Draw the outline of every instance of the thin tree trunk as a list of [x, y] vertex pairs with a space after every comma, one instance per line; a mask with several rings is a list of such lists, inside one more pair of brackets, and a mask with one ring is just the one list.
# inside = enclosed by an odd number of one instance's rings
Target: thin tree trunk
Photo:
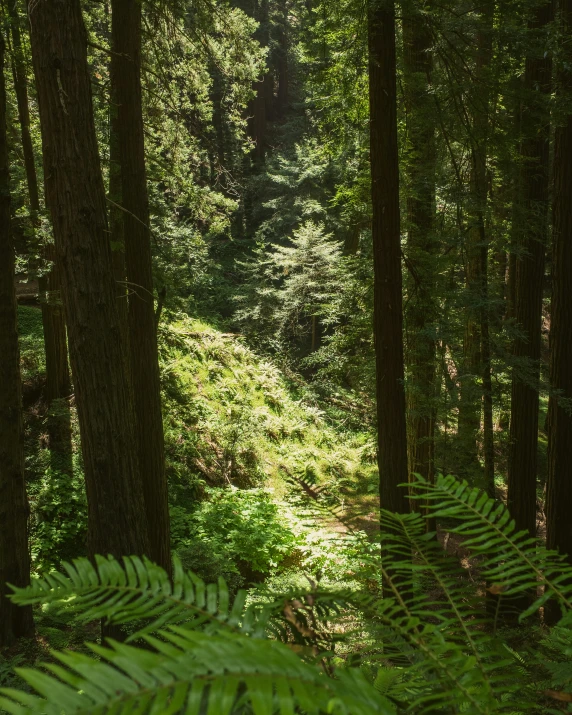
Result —
[[[536, 497], [539, 389], [539, 367], [541, 344], [541, 316], [547, 234], [549, 154], [549, 132], [550, 122], [547, 102], [551, 87], [551, 58], [539, 49], [532, 56], [526, 59], [524, 80], [523, 119], [524, 140], [521, 148], [522, 168], [522, 211], [519, 222], [520, 250], [521, 257], [516, 263], [514, 316], [522, 335], [514, 340], [513, 352], [515, 361], [512, 381], [510, 439], [508, 467], [508, 505], [518, 529], [528, 530], [531, 535], [536, 534]], [[552, 2], [546, 2], [535, 9], [535, 17], [529, 24], [532, 40], [545, 30], [552, 17]]]
[[486, 228], [487, 194], [487, 160], [489, 135], [491, 130], [490, 123], [491, 82], [490, 65], [492, 58], [492, 35], [495, 2], [489, 1], [483, 8], [480, 19], [481, 23], [477, 36], [476, 90], [472, 108], [474, 113], [473, 126], [473, 171], [474, 217], [475, 224], [473, 250], [480, 264], [477, 289], [479, 293], [480, 373], [482, 380], [484, 477], [485, 487], [490, 497], [495, 498], [493, 408], [490, 338], [490, 323], [488, 273], [489, 255], [489, 238]]
[[61, 269], [55, 255], [54, 246], [47, 246], [46, 257], [54, 261], [49, 274], [45, 278], [45, 282], [40, 283], [40, 292], [45, 287], [41, 303], [46, 362], [46, 400], [48, 407], [47, 423], [50, 452], [50, 463], [53, 470], [71, 476], [73, 469], [72, 438], [71, 416], [69, 400], [72, 390], [68, 364], [68, 357], [65, 322], [61, 297]]
[[88, 546], [90, 554], [149, 554], [148, 539], [141, 482], [138, 472], [133, 410], [127, 378], [123, 370], [125, 350], [118, 313], [106, 214], [106, 204], [94, 123], [90, 76], [87, 60], [87, 37], [79, 0], [44, 0], [30, 2], [29, 11], [32, 52], [40, 112], [45, 173], [46, 202], [53, 220], [57, 257], [62, 270], [62, 297], [68, 330], [70, 355], [81, 438], [88, 504]]
[[[46, 400], [48, 408], [47, 426], [52, 468], [62, 473], [72, 474], [72, 433], [69, 401], [71, 386], [69, 373], [65, 323], [61, 305], [60, 286], [60, 272], [55, 262], [49, 273], [39, 278], [39, 285], [46, 364]], [[19, 14], [16, 0], [8, 0], [12, 43], [12, 66], [20, 129], [32, 224], [36, 229], [40, 208], [38, 182], [30, 125], [26, 66], [21, 39]], [[55, 261], [53, 246], [47, 245], [41, 248], [45, 259]], [[31, 250], [35, 252], [36, 246], [32, 245]]]
[[407, 448], [405, 406], [402, 317], [402, 286], [400, 236], [399, 183], [396, 97], [395, 3], [370, 0], [368, 21], [370, 116], [370, 153], [372, 188], [372, 228], [374, 263], [374, 332], [376, 356], [377, 412], [378, 432], [378, 458], [380, 478], [380, 497], [382, 509], [405, 514], [410, 510], [406, 490], [398, 486], [407, 482]]
[[28, 585], [30, 580], [30, 566], [27, 523], [29, 514], [24, 477], [23, 427], [21, 397], [20, 360], [17, 327], [17, 308], [14, 283], [15, 257], [10, 224], [10, 195], [9, 166], [6, 125], [6, 96], [3, 70], [4, 64], [4, 38], [0, 32], [0, 285], [0, 398], [0, 647], [10, 646], [17, 638], [32, 635], [34, 628], [31, 606], [23, 607], [13, 605], [6, 595], [10, 590], [7, 583], [22, 587]]
[[[556, 128], [555, 132], [552, 294], [550, 344], [550, 370], [551, 394], [549, 402], [548, 473], [546, 510], [547, 522], [547, 546], [568, 556], [568, 561], [572, 565], [572, 521], [569, 508], [572, 503], [572, 267], [572, 113], [568, 113], [565, 124]], [[572, 73], [570, 69], [570, 49], [567, 48], [566, 60], [569, 64], [562, 63], [557, 74], [559, 89], [568, 102], [572, 92]], [[562, 0], [560, 7], [560, 19], [563, 36], [568, 42], [572, 31], [572, 0]]]
[[281, 0], [280, 5], [280, 12], [281, 16], [278, 31], [278, 56], [277, 61], [278, 85], [276, 101], [277, 110], [276, 113], [279, 118], [283, 118], [287, 111], [289, 99], [289, 78], [288, 55], [288, 34], [289, 30], [288, 11], [288, 5], [287, 0]]
[[[256, 94], [249, 105], [248, 133], [255, 145], [252, 154], [253, 163], [255, 167], [260, 167], [264, 164], [266, 155], [266, 132], [268, 99], [267, 94], [270, 88], [267, 74], [259, 80], [253, 83], [253, 90]], [[268, 0], [260, 0], [260, 4], [255, 3], [254, 17], [259, 22], [259, 26], [254, 35], [262, 47], [269, 47], [269, 13]]]
[[405, 17], [403, 21], [404, 65], [404, 80], [407, 117], [407, 130], [408, 148], [412, 158], [407, 162], [408, 196], [407, 201], [408, 239], [407, 243], [408, 259], [415, 269], [415, 278], [409, 278], [408, 294], [409, 298], [406, 315], [409, 373], [407, 402], [408, 412], [408, 474], [417, 473], [430, 482], [434, 475], [435, 387], [435, 340], [433, 336], [433, 327], [436, 316], [436, 286], [434, 264], [436, 241], [434, 233], [436, 156], [435, 149], [435, 125], [433, 121], [433, 101], [429, 90], [433, 66], [431, 29], [426, 17], [419, 12]]
[[130, 293], [128, 315], [132, 380], [136, 415], [138, 453], [145, 503], [145, 509], [150, 539], [150, 558], [170, 572], [171, 567], [170, 539], [167, 482], [166, 478], [155, 314], [154, 309], [150, 224], [146, 176], [141, 85], [141, 3], [137, 0], [112, 0], [112, 44], [114, 60], [117, 64], [112, 75], [115, 85], [111, 94], [117, 102], [118, 121], [117, 126], [120, 149], [123, 220], [127, 276]]
[[495, 489], [494, 440], [493, 405], [491, 358], [488, 297], [488, 252], [486, 242], [483, 248], [482, 265], [483, 300], [481, 324], [481, 348], [483, 391], [483, 441], [484, 463], [484, 475], [485, 487], [489, 496], [495, 498]]

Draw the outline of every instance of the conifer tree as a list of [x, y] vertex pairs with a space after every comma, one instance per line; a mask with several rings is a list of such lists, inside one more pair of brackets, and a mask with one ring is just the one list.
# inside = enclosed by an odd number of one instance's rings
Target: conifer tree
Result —
[[408, 473], [419, 473], [429, 481], [433, 475], [435, 416], [435, 345], [434, 326], [437, 308], [435, 270], [436, 237], [434, 231], [436, 152], [435, 140], [434, 105], [430, 90], [433, 63], [431, 27], [426, 16], [427, 5], [409, 10], [403, 21], [404, 82], [407, 116], [407, 257], [414, 270], [408, 277], [408, 303], [405, 315], [407, 339], [408, 383], [407, 407], [408, 411]]
[[112, 54], [114, 64], [112, 98], [117, 104], [117, 138], [119, 145], [123, 223], [126, 271], [130, 295], [128, 312], [130, 363], [135, 410], [139, 465], [145, 502], [145, 509], [150, 541], [149, 557], [169, 572], [171, 562], [168, 506], [160, 391], [156, 327], [154, 307], [150, 221], [146, 172], [141, 82], [141, 3], [137, 0], [113, 0], [112, 5]]
[[572, 0], [564, 0], [560, 3], [559, 14], [560, 34], [562, 45], [557, 74], [558, 90], [563, 106], [564, 114], [555, 130], [554, 175], [552, 293], [550, 343], [550, 385], [548, 445], [549, 460], [546, 505], [547, 527], [547, 546], [569, 556], [568, 560], [572, 563], [572, 520], [569, 515], [572, 498], [572, 288], [570, 284], [572, 273], [572, 74], [570, 62], [572, 51], [570, 44], [572, 35]]
[[39, 102], [45, 177], [46, 202], [53, 221], [57, 260], [62, 267], [62, 298], [68, 331], [70, 356], [81, 437], [88, 506], [88, 546], [90, 554], [149, 554], [148, 537], [142, 488], [138, 468], [133, 409], [128, 378], [124, 370], [125, 345], [119, 319], [106, 214], [105, 196], [95, 131], [90, 75], [87, 60], [87, 37], [79, 0], [32, 0], [28, 5], [33, 63]]
[[[56, 471], [70, 474], [72, 469], [72, 436], [69, 400], [71, 392], [65, 324], [61, 300], [61, 270], [56, 261], [52, 243], [40, 247], [40, 253], [52, 264], [46, 275], [39, 276], [39, 284], [46, 365], [46, 400], [48, 408], [47, 426], [52, 466]], [[27, 74], [21, 35], [20, 18], [17, 2], [10, 0], [8, 4], [12, 44], [12, 69], [18, 112], [32, 226], [32, 230], [36, 230], [40, 211], [39, 188], [34, 151], [31, 134]], [[32, 256], [37, 249], [33, 240], [29, 250]]]
[[6, 119], [6, 96], [4, 76], [4, 38], [0, 33], [0, 356], [0, 470], [0, 647], [10, 646], [18, 637], [29, 636], [33, 633], [34, 627], [31, 606], [16, 606], [5, 596], [10, 592], [7, 582], [21, 587], [30, 584], [30, 564], [28, 544], [28, 517], [29, 511], [24, 478], [24, 440], [22, 414], [22, 401], [15, 287], [15, 257], [12, 239], [10, 212], [11, 208]]
[[376, 358], [378, 453], [381, 504], [383, 508], [394, 512], [405, 513], [409, 511], [406, 491], [398, 485], [407, 482], [407, 448], [404, 382], [401, 254], [400, 243], [399, 182], [396, 91], [395, 5], [393, 1], [371, 0], [368, 9], [371, 192], [372, 196], [372, 227], [374, 270], [374, 334]]
[[508, 505], [519, 529], [527, 529], [532, 536], [536, 531], [536, 493], [538, 454], [539, 366], [541, 347], [541, 318], [549, 201], [549, 152], [550, 118], [547, 101], [551, 90], [552, 63], [543, 38], [552, 19], [552, 2], [542, 2], [535, 8], [528, 27], [531, 51], [525, 63], [522, 110], [523, 138], [521, 148], [522, 175], [520, 179], [521, 193], [517, 214], [519, 242], [516, 266], [514, 315], [519, 331], [513, 346], [515, 365], [512, 379], [510, 438], [508, 467]]

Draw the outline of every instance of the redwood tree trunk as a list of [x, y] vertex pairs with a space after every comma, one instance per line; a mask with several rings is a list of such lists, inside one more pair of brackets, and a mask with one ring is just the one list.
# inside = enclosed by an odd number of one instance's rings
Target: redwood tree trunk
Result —
[[109, 183], [108, 187], [110, 236], [111, 243], [114, 274], [118, 299], [118, 307], [125, 323], [125, 328], [127, 331], [128, 301], [127, 281], [125, 256], [124, 227], [122, 204], [122, 189], [118, 105], [117, 98], [113, 95], [116, 84], [114, 72], [118, 71], [117, 59], [113, 54], [110, 64], [110, 77], [111, 90], [109, 117]]
[[120, 150], [123, 221], [127, 277], [130, 290], [128, 317], [132, 381], [136, 414], [137, 441], [147, 523], [149, 528], [150, 548], [149, 557], [169, 571], [171, 566], [168, 500], [165, 466], [156, 327], [154, 311], [151, 242], [145, 159], [141, 85], [141, 4], [139, 0], [112, 0], [112, 36], [113, 62], [117, 63], [112, 74], [115, 85], [111, 93], [117, 103], [117, 128]]
[[479, 356], [480, 360], [479, 371], [482, 382], [484, 476], [485, 487], [490, 497], [495, 498], [493, 410], [490, 335], [489, 285], [488, 276], [489, 254], [489, 240], [485, 218], [487, 211], [488, 194], [487, 189], [487, 163], [489, 136], [491, 131], [490, 122], [491, 83], [490, 66], [493, 51], [492, 40], [494, 9], [494, 2], [489, 2], [482, 10], [477, 38], [476, 75], [476, 90], [473, 96], [473, 218], [474, 226], [472, 231], [473, 243], [472, 247], [478, 266], [478, 280], [476, 289], [480, 305], [478, 313], [480, 340]]
[[[536, 491], [539, 399], [538, 390], [541, 341], [541, 317], [549, 194], [549, 130], [550, 124], [547, 101], [551, 88], [551, 59], [539, 48], [526, 61], [525, 67], [523, 109], [522, 115], [524, 138], [521, 149], [522, 165], [522, 209], [519, 229], [521, 258], [516, 263], [514, 316], [522, 335], [514, 341], [513, 353], [515, 359], [511, 395], [511, 415], [508, 469], [508, 505], [518, 529], [526, 529], [533, 536], [536, 532]], [[533, 39], [544, 30], [552, 18], [552, 2], [547, 2], [537, 7], [529, 28]]]
[[[255, 167], [260, 167], [264, 164], [266, 155], [266, 135], [268, 111], [271, 105], [270, 98], [266, 96], [271, 90], [271, 84], [268, 74], [252, 84], [255, 96], [249, 104], [248, 134], [255, 144], [252, 154], [253, 163]], [[259, 26], [254, 35], [262, 47], [268, 47], [269, 43], [269, 13], [268, 0], [255, 0], [253, 16], [259, 22]]]
[[433, 336], [433, 327], [436, 316], [435, 279], [435, 266], [436, 238], [434, 234], [436, 154], [433, 110], [434, 104], [429, 90], [433, 66], [431, 29], [424, 15], [418, 12], [403, 19], [404, 65], [404, 80], [407, 115], [407, 140], [411, 157], [407, 163], [408, 192], [407, 205], [408, 230], [407, 243], [408, 259], [415, 268], [415, 278], [409, 277], [408, 304], [406, 315], [409, 372], [407, 401], [408, 413], [408, 429], [409, 473], [418, 473], [427, 480], [432, 480], [434, 469], [435, 396], [435, 340]]
[[65, 322], [61, 297], [61, 269], [52, 246], [47, 246], [50, 250], [46, 252], [46, 258], [54, 260], [50, 272], [40, 284], [42, 317], [46, 362], [46, 400], [48, 407], [47, 423], [50, 452], [50, 461], [52, 469], [61, 473], [71, 475], [73, 467], [71, 418], [69, 401], [72, 390], [68, 365], [68, 357]]
[[6, 582], [22, 587], [30, 583], [30, 566], [27, 529], [28, 507], [24, 477], [23, 428], [22, 418], [20, 362], [17, 326], [17, 308], [14, 283], [15, 259], [10, 223], [10, 200], [9, 167], [6, 128], [6, 96], [3, 70], [4, 62], [4, 39], [0, 32], [0, 137], [0, 356], [0, 470], [0, 647], [9, 646], [19, 637], [32, 635], [34, 627], [31, 607], [16, 607], [5, 596], [10, 592]]
[[397, 485], [407, 482], [407, 449], [405, 405], [402, 319], [402, 287], [400, 233], [398, 148], [397, 135], [396, 86], [395, 3], [370, 0], [368, 21], [370, 117], [370, 153], [372, 188], [372, 230], [374, 261], [374, 332], [376, 356], [377, 410], [378, 432], [378, 458], [380, 477], [380, 498], [382, 508], [395, 512], [404, 513], [409, 511], [407, 491]]
[[[548, 461], [547, 508], [547, 546], [568, 555], [568, 560], [572, 565], [572, 522], [570, 511], [572, 500], [572, 264], [572, 113], [568, 113], [564, 126], [557, 127], [555, 135], [554, 176], [553, 248], [551, 326], [550, 339], [550, 379], [552, 392], [549, 403]], [[557, 75], [559, 88], [568, 100], [572, 94], [572, 73], [570, 69], [570, 48], [566, 50], [567, 64], [562, 63]], [[563, 35], [569, 40], [572, 29], [572, 0], [563, 0], [560, 5], [561, 20]]]
[[279, 7], [281, 17], [279, 22], [277, 42], [278, 46], [277, 66], [278, 84], [276, 103], [277, 110], [276, 113], [279, 118], [283, 118], [287, 111], [289, 100], [289, 76], [288, 55], [289, 33], [288, 0], [281, 0]]
[[133, 410], [127, 377], [123, 371], [125, 346], [120, 328], [106, 215], [106, 204], [94, 123], [90, 78], [87, 60], [87, 37], [79, 0], [43, 0], [29, 3], [29, 12], [32, 52], [40, 112], [45, 176], [46, 201], [53, 221], [57, 258], [62, 270], [62, 298], [68, 329], [70, 357], [81, 436], [88, 504], [88, 546], [91, 554], [149, 554], [142, 487], [138, 472]]
[[[49, 273], [39, 278], [39, 283], [46, 365], [46, 400], [48, 408], [47, 426], [52, 468], [60, 472], [71, 474], [72, 468], [72, 434], [69, 401], [71, 386], [69, 373], [65, 323], [61, 304], [59, 267], [54, 263]], [[20, 20], [17, 3], [13, 0], [8, 1], [13, 52], [13, 70], [14, 86], [17, 102], [22, 146], [32, 222], [36, 226], [40, 208], [38, 183], [33, 145], [30, 130], [30, 120], [28, 98], [27, 76], [20, 31]], [[41, 248], [45, 259], [53, 261], [56, 257], [50, 245]], [[34, 244], [30, 250], [37, 250]]]

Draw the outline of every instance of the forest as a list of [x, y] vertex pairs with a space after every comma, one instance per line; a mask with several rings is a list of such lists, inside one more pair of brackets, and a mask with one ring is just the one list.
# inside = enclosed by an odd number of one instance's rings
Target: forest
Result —
[[0, 0], [0, 712], [16, 715], [388, 715], [572, 713], [572, 0]]

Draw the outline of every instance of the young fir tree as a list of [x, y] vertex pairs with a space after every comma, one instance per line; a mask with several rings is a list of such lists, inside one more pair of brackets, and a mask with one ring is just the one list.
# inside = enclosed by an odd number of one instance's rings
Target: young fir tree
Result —
[[22, 587], [30, 583], [30, 563], [27, 532], [29, 511], [24, 478], [24, 456], [20, 362], [17, 325], [17, 308], [15, 292], [15, 257], [11, 230], [10, 185], [6, 119], [6, 94], [4, 76], [4, 38], [0, 33], [0, 356], [0, 470], [0, 647], [10, 646], [19, 637], [32, 635], [34, 628], [31, 606], [21, 607], [15, 605], [5, 596], [10, 592], [7, 583]]
[[47, 206], [53, 221], [57, 259], [62, 267], [62, 296], [68, 331], [70, 357], [80, 429], [88, 505], [88, 546], [90, 554], [148, 554], [149, 550], [142, 485], [139, 475], [133, 411], [128, 377], [124, 370], [125, 345], [119, 319], [106, 215], [106, 203], [95, 130], [90, 75], [87, 59], [87, 37], [79, 0], [33, 0], [28, 6], [33, 61], [40, 113]]

